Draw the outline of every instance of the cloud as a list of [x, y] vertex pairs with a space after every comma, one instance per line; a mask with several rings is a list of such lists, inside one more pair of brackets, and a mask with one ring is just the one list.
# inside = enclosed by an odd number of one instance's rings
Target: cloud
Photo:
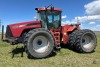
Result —
[[95, 24], [97, 22], [89, 22], [89, 24]]
[[71, 24], [71, 23], [74, 24], [79, 23], [88, 22], [90, 24], [94, 24], [98, 21], [99, 23], [100, 19], [100, 15], [95, 15], [93, 16], [79, 16], [74, 18], [73, 20], [69, 21], [68, 20], [66, 21], [62, 23], [64, 24], [65, 22], [69, 23], [68, 22]]
[[[98, 21], [100, 22], [100, 0], [96, 0], [94, 1], [93, 1], [89, 3], [84, 6], [85, 10], [85, 14], [86, 12], [87, 16], [78, 16], [79, 23], [80, 22], [91, 22], [88, 24], [94, 24]], [[77, 19], [77, 17], [75, 17], [74, 20], [75, 22]], [[95, 22], [95, 23], [94, 23], [94, 22]]]
[[[100, 21], [100, 15], [95, 15], [91, 16], [80, 16], [82, 17], [79, 16], [78, 18], [79, 22], [88, 22], [95, 21], [93, 22], [98, 21]], [[76, 18], [78, 17], [75, 17], [75, 20], [78, 20]]]
[[100, 28], [97, 27], [100, 27], [100, 25], [97, 25], [93, 27], [88, 26], [90, 27], [85, 27], [83, 23], [84, 22], [88, 22], [88, 24], [96, 24], [96, 22], [100, 22], [100, 0], [95, 0], [89, 3], [84, 5], [85, 11], [86, 16], [77, 16], [73, 19], [70, 21], [68, 21], [62, 22], [62, 25], [70, 24], [74, 24], [78, 22], [83, 25], [82, 26], [81, 28], [85, 28], [93, 30], [99, 30], [100, 32]]
[[73, 20], [69, 21], [68, 20], [64, 22], [62, 22], [62, 25], [67, 24], [65, 23], [72, 24], [70, 23], [75, 24], [78, 22], [79, 23], [88, 22], [90, 24], [95, 24], [96, 22], [100, 22], [100, 15], [95, 15], [93, 16], [79, 16], [74, 18]]
[[61, 19], [67, 18], [67, 16], [65, 15], [61, 17], [63, 18]]
[[98, 27], [100, 27], [100, 25], [95, 26]]
[[62, 21], [61, 24], [61, 26], [68, 25], [72, 23], [69, 21], [64, 21], [66, 22]]
[[[88, 16], [80, 16], [82, 17], [78, 16], [79, 22], [95, 22], [100, 21], [100, 0], [97, 0], [93, 1], [85, 5], [84, 4], [85, 12], [87, 15]], [[76, 16], [74, 20], [77, 20], [77, 18]]]
[[36, 19], [36, 15], [34, 18]]
[[100, 0], [96, 0], [94, 1], [89, 3], [84, 6], [85, 10], [85, 13], [88, 15], [100, 15]]

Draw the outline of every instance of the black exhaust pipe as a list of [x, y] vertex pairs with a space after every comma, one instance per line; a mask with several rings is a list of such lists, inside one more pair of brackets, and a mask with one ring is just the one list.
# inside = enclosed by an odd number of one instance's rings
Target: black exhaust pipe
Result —
[[3, 42], [4, 36], [4, 25], [2, 25], [2, 32], [1, 39]]

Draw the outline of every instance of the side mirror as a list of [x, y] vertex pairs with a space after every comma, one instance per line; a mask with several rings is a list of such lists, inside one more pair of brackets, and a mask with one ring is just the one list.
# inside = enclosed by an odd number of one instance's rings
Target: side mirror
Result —
[[35, 8], [35, 9], [39, 14], [38, 8]]
[[36, 8], [34, 9], [38, 11], [38, 8]]

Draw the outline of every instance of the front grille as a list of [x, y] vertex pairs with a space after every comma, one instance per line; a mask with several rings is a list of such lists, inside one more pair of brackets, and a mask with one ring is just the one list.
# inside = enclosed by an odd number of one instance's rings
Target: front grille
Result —
[[8, 38], [12, 37], [12, 33], [10, 27], [8, 25], [6, 28], [6, 38]]

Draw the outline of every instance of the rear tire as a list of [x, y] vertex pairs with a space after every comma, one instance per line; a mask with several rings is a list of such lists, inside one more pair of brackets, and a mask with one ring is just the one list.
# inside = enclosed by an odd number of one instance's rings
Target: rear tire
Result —
[[29, 58], [34, 58], [32, 57], [37, 58], [43, 58], [47, 57], [52, 53], [54, 46], [54, 42], [53, 37], [49, 31], [45, 29], [40, 28], [38, 29], [34, 29], [30, 31], [29, 32], [26, 36], [24, 42], [25, 46], [25, 50], [28, 55]]
[[68, 38], [69, 36], [68, 41], [68, 45], [67, 43], [68, 48], [73, 50], [74, 48], [75, 43], [76, 39], [76, 37], [78, 30], [74, 30], [73, 32], [69, 33], [69, 34]]
[[77, 52], [86, 53], [88, 53], [93, 52], [96, 47], [96, 36], [94, 32], [90, 30], [86, 29], [82, 30], [79, 30], [77, 34], [77, 37], [75, 42], [75, 46], [74, 47]]

